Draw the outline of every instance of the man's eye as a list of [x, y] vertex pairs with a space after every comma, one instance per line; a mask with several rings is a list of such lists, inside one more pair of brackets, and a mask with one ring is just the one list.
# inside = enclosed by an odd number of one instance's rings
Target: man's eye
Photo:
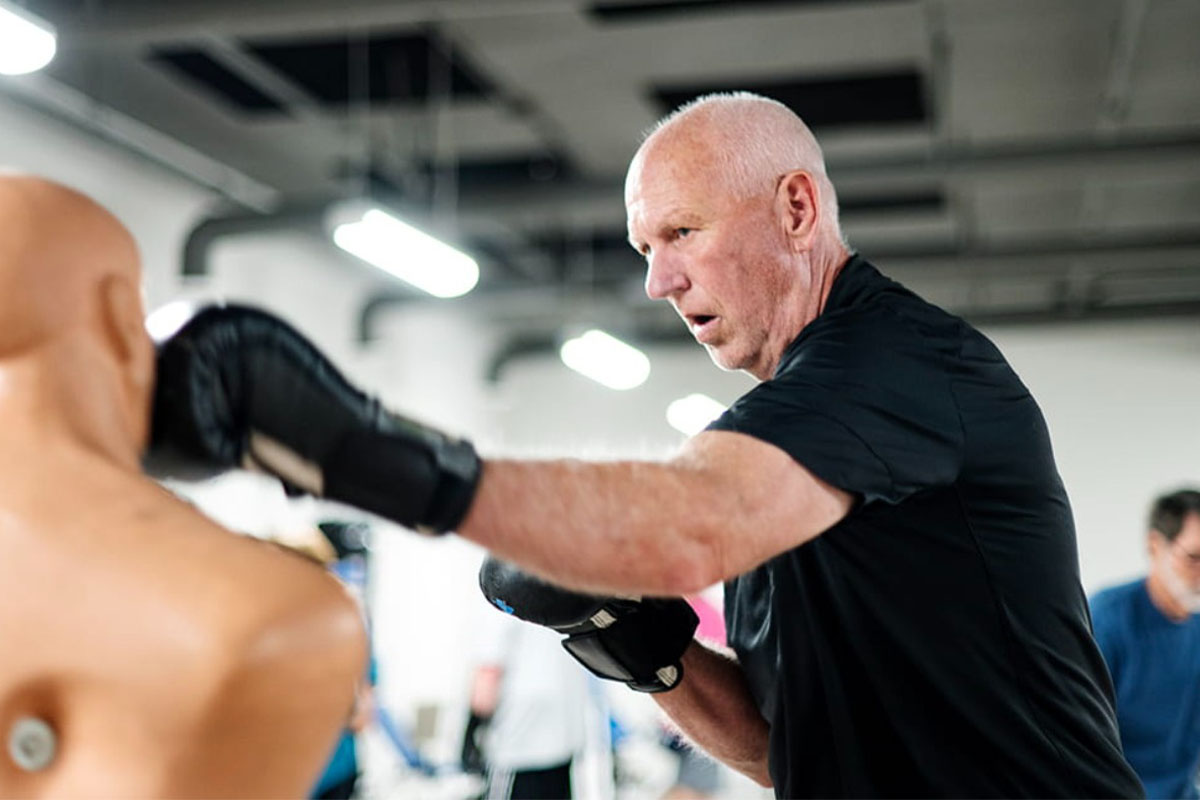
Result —
[[687, 236], [695, 230], [687, 227], [681, 227], [674, 229], [675, 238], [683, 238]]

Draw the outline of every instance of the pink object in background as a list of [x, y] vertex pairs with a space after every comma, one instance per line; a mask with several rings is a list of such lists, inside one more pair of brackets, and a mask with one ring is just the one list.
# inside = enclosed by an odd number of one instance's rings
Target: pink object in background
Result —
[[702, 639], [726, 646], [726, 631], [723, 612], [715, 607], [712, 603], [699, 594], [685, 598], [699, 617], [699, 625], [697, 629], [697, 636]]

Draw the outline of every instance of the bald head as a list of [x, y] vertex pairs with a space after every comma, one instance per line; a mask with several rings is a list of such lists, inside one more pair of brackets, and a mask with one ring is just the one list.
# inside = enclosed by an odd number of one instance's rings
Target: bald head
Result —
[[764, 381], [772, 374], [787, 344], [820, 313], [836, 275], [849, 257], [838, 223], [836, 195], [828, 179], [820, 147], [805, 124], [786, 107], [770, 99], [742, 93], [704, 97], [668, 116], [641, 146], [631, 163], [624, 188], [630, 244], [646, 259], [646, 295], [670, 302], [721, 368], [744, 370]]
[[137, 287], [140, 280], [137, 250], [132, 238], [116, 218], [84, 195], [44, 179], [20, 174], [0, 173], [0, 259], [0, 338], [0, 360], [36, 346], [67, 329], [92, 322], [96, 298], [101, 295], [105, 284], [114, 280]]
[[829, 228], [840, 241], [836, 193], [826, 174], [824, 158], [820, 145], [806, 124], [786, 106], [772, 99], [744, 92], [703, 96], [681, 107], [660, 121], [639, 149], [630, 167], [626, 183], [626, 199], [646, 167], [667, 160], [689, 162], [688, 170], [711, 172], [715, 183], [736, 200], [771, 191], [781, 176], [794, 170], [804, 170], [813, 175], [821, 189], [822, 213]]

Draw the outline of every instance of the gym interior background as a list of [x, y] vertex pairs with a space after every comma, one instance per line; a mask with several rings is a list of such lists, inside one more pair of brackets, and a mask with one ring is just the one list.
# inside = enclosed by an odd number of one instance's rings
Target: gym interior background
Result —
[[[148, 307], [179, 299], [221, 298], [263, 305], [295, 323], [355, 379], [406, 412], [476, 440], [484, 454], [658, 456], [683, 440], [664, 413], [673, 400], [697, 392], [727, 404], [750, 385], [748, 377], [717, 371], [670, 310], [641, 295], [641, 261], [625, 244], [622, 175], [643, 131], [678, 102], [714, 90], [749, 89], [783, 100], [809, 121], [824, 146], [849, 241], [888, 274], [977, 324], [996, 341], [1041, 402], [1077, 522], [1083, 583], [1089, 591], [1143, 571], [1144, 506], [1160, 490], [1200, 479], [1200, 33], [1200, 4], [1192, 0], [411, 0], [170, 0], [6, 0], [56, 26], [59, 54], [43, 72], [0, 79], [0, 166], [40, 173], [81, 189], [112, 209], [137, 235], [145, 262]], [[375, 521], [372, 597], [381, 700], [436, 763], [453, 761], [465, 716], [468, 651], [481, 600], [474, 582], [480, 551], [456, 539], [428, 540]], [[435, 299], [336, 248], [329, 222], [348, 203], [377, 202], [473, 255], [480, 265], [479, 284], [462, 298]], [[264, 535], [347, 512], [287, 498], [269, 482], [236, 475], [190, 492], [231, 528]], [[616, 392], [564, 367], [558, 345], [588, 328], [602, 328], [643, 349], [652, 366], [645, 384]], [[377, 741], [367, 752], [371, 796], [464, 797], [451, 777], [419, 777]], [[643, 699], [624, 692], [609, 699], [631, 719], [644, 719]], [[655, 776], [635, 775], [626, 794], [653, 794]]]

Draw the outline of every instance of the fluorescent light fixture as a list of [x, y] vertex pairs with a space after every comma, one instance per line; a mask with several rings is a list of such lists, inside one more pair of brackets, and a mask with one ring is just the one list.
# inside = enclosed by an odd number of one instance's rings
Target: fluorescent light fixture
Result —
[[610, 388], [617, 390], [631, 389], [644, 383], [650, 372], [650, 360], [638, 349], [600, 330], [593, 329], [564, 343], [560, 350], [561, 359], [570, 368]]
[[147, 315], [143, 325], [151, 339], [157, 343], [161, 343], [176, 333], [196, 312], [199, 304], [186, 300], [176, 300], [159, 307]]
[[432, 295], [443, 298], [457, 297], [467, 293], [477, 285], [479, 276], [478, 264], [473, 258], [385, 212], [373, 207], [361, 215], [360, 219], [338, 225], [333, 232], [334, 242], [344, 250]]
[[56, 52], [56, 35], [52, 26], [21, 8], [12, 5], [4, 0], [0, 0], [0, 75], [21, 75], [37, 71], [49, 64]]
[[709, 396], [697, 392], [669, 403], [666, 413], [667, 420], [671, 426], [689, 436], [695, 435], [726, 410], [725, 406]]

